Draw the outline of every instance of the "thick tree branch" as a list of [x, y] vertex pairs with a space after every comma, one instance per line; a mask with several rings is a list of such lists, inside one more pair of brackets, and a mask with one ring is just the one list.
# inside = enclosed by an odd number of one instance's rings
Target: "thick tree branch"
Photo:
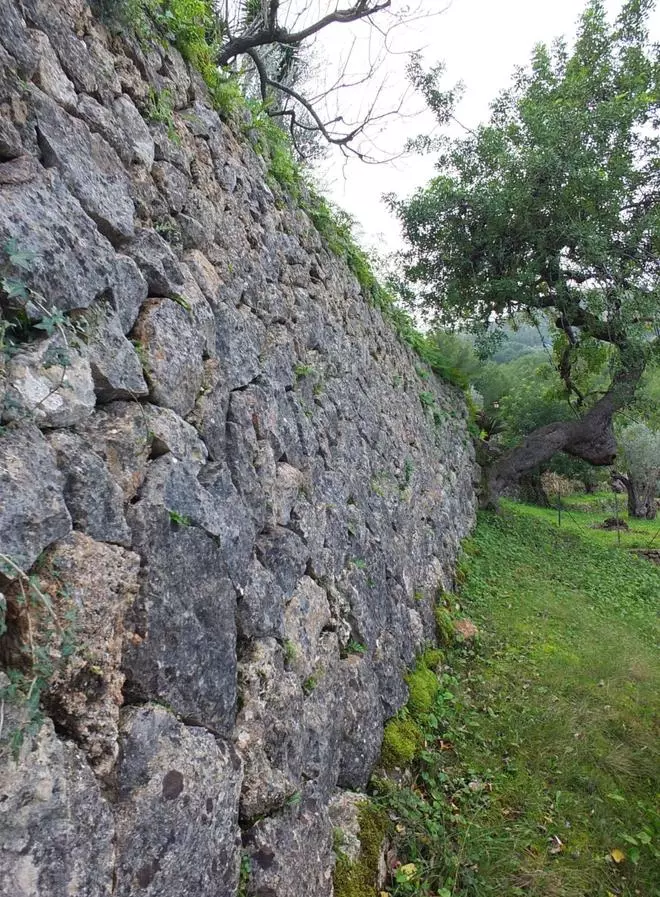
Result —
[[[298, 31], [290, 32], [286, 29], [278, 26], [275, 17], [271, 18], [264, 28], [254, 34], [237, 36], [230, 40], [220, 53], [218, 57], [218, 65], [226, 65], [239, 55], [246, 54], [248, 50], [276, 43], [283, 45], [296, 46], [332, 24], [339, 23], [348, 23], [362, 20], [391, 7], [391, 0], [383, 0], [379, 3], [370, 3], [366, 0], [359, 0], [352, 7], [335, 11], [324, 16], [314, 23]], [[271, 4], [271, 11], [273, 6], [279, 4]]]
[[596, 466], [610, 465], [616, 457], [617, 447], [612, 421], [614, 413], [631, 402], [645, 365], [641, 357], [638, 362], [621, 370], [614, 378], [608, 391], [585, 415], [576, 420], [555, 422], [535, 430], [522, 443], [493, 464], [486, 473], [487, 480], [482, 498], [484, 506], [494, 508], [498, 506], [499, 500], [507, 486], [515, 485], [523, 475], [549, 460], [558, 452], [563, 451]]

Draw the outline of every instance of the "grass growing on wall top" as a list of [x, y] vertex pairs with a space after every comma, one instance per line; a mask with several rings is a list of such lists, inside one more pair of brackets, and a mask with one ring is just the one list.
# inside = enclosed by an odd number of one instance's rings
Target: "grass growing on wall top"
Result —
[[288, 200], [305, 210], [330, 251], [344, 260], [357, 279], [366, 298], [380, 308], [403, 342], [410, 346], [431, 369], [442, 378], [463, 388], [467, 385], [459, 371], [455, 370], [416, 328], [410, 315], [397, 306], [392, 296], [378, 281], [368, 256], [355, 239], [350, 216], [335, 207], [311, 186], [307, 173], [294, 156], [289, 136], [268, 113], [263, 103], [245, 98], [235, 72], [219, 69], [216, 64], [222, 39], [222, 27], [211, 0], [98, 0], [102, 13], [107, 20], [131, 29], [142, 43], [156, 42], [175, 46], [186, 61], [199, 71], [207, 87], [214, 106], [219, 115], [241, 129], [267, 163], [269, 181], [272, 187], [281, 189]]

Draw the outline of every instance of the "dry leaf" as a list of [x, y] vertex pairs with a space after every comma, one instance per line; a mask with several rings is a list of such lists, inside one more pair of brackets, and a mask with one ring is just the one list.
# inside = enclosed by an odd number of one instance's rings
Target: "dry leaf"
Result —
[[610, 855], [615, 863], [619, 864], [625, 861], [625, 854], [620, 848], [615, 848], [610, 851]]

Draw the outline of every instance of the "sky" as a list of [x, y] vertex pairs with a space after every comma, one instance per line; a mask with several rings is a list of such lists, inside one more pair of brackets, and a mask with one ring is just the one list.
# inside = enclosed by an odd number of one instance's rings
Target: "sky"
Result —
[[[406, 29], [400, 29], [393, 35], [392, 46], [396, 52], [384, 62], [393, 105], [406, 82], [405, 69], [409, 50], [422, 49], [425, 63], [431, 65], [443, 61], [446, 67], [444, 84], [448, 87], [460, 81], [464, 86], [464, 96], [455, 115], [468, 128], [487, 118], [489, 102], [510, 83], [513, 69], [528, 62], [534, 46], [539, 42], [549, 43], [556, 37], [564, 35], [571, 41], [584, 5], [580, 0], [454, 0], [442, 14], [419, 21]], [[381, 165], [368, 165], [356, 159], [347, 161], [335, 150], [318, 168], [318, 178], [325, 192], [356, 218], [358, 237], [365, 247], [384, 253], [398, 249], [401, 242], [398, 225], [382, 200], [383, 193], [393, 192], [400, 196], [408, 195], [434, 175], [432, 156], [409, 156]], [[415, 95], [407, 97], [405, 108], [407, 116], [389, 119], [377, 141], [383, 152], [393, 155], [405, 144], [407, 138], [430, 131], [436, 122]], [[327, 30], [317, 51], [330, 68], [352, 42], [346, 25]], [[367, 53], [367, 24], [355, 29], [358, 45], [354, 66], [359, 68], [360, 52]], [[651, 21], [651, 34], [660, 40], [660, 4]], [[357, 104], [366, 96], [366, 87], [353, 92], [352, 103]], [[424, 6], [429, 10], [445, 7], [443, 0], [429, 0]], [[613, 15], [621, 8], [618, 0], [612, 0], [606, 4]], [[393, 7], [403, 8], [403, 0], [393, 0]]]

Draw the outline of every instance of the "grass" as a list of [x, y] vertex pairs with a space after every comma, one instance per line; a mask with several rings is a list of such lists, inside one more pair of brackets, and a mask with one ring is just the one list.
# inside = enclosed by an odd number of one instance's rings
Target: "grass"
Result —
[[[568, 532], [582, 534], [591, 543], [609, 547], [620, 546], [626, 548], [660, 548], [660, 518], [653, 520], [641, 520], [628, 518], [626, 496], [607, 491], [590, 495], [578, 494], [561, 498], [561, 528]], [[516, 505], [518, 511], [530, 519], [542, 521], [557, 526], [558, 518], [557, 508], [547, 509], [532, 505]], [[605, 519], [617, 516], [623, 519], [629, 526], [629, 530], [620, 530], [617, 536], [617, 531], [597, 528]], [[513, 503], [504, 501], [504, 505], [510, 509]]]
[[660, 895], [660, 847], [658, 721], [660, 706], [660, 664], [658, 660], [660, 568], [617, 547], [603, 547], [598, 530], [557, 528], [549, 515], [511, 504], [503, 516], [482, 515], [474, 537], [467, 543], [460, 571], [463, 608], [482, 630], [479, 649], [451, 648], [432, 710], [417, 713], [411, 705], [404, 711], [424, 733], [424, 745], [410, 766], [412, 778], [375, 780], [376, 800], [389, 810], [395, 854], [388, 893], [397, 897], [626, 897]]

